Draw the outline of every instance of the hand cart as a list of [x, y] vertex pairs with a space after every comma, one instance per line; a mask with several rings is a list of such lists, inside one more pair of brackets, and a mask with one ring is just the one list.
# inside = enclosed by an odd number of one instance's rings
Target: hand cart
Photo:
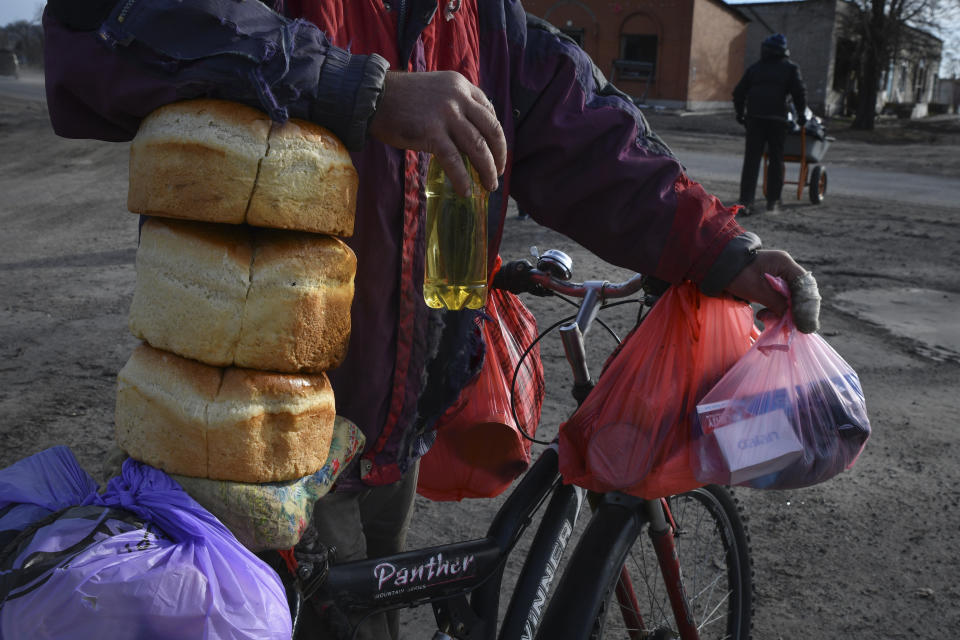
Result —
[[[811, 203], [820, 204], [825, 196], [827, 188], [827, 174], [826, 167], [821, 163], [832, 139], [823, 135], [823, 139], [808, 135], [806, 126], [801, 126], [798, 133], [788, 133], [784, 147], [784, 163], [791, 162], [800, 162], [799, 175], [798, 181], [790, 181], [786, 179], [786, 167], [784, 171], [784, 185], [797, 184], [797, 200], [802, 199], [803, 188], [809, 185], [809, 198]], [[768, 156], [765, 152], [764, 157], [763, 186], [763, 194], [767, 193]]]

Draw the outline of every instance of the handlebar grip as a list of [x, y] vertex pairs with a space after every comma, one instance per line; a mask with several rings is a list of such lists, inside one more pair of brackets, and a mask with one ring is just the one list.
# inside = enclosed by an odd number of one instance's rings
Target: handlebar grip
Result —
[[531, 277], [535, 270], [533, 266], [526, 260], [518, 260], [505, 263], [494, 276], [492, 284], [493, 288], [505, 290], [515, 294], [527, 293], [543, 297], [553, 295], [550, 290], [540, 285]]
[[669, 282], [650, 276], [644, 276], [642, 288], [647, 294], [658, 298], [664, 294], [667, 289], [671, 286]]
[[515, 294], [525, 293], [529, 291], [531, 284], [529, 274], [533, 270], [533, 266], [526, 260], [517, 260], [503, 264], [494, 276], [492, 283], [492, 288], [505, 290]]

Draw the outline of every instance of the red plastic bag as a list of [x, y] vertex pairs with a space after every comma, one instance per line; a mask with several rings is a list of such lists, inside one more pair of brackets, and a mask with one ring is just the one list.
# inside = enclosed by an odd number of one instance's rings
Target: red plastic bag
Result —
[[[458, 400], [438, 421], [436, 442], [421, 459], [418, 482], [418, 493], [433, 501], [446, 501], [497, 496], [529, 466], [531, 442], [520, 432], [512, 414], [510, 391], [515, 369], [525, 349], [537, 339], [537, 327], [535, 319], [518, 298], [509, 292], [495, 289], [490, 291], [486, 310], [490, 318], [484, 322], [482, 329], [487, 351], [480, 373], [462, 392]], [[539, 347], [535, 346], [523, 361], [516, 382], [516, 412], [524, 430], [532, 437], [539, 422], [544, 391], [544, 379]]]
[[750, 306], [729, 297], [715, 298], [705, 296], [690, 282], [671, 287], [607, 362], [595, 389], [568, 422], [560, 427], [560, 469], [565, 482], [602, 492], [617, 490], [650, 499], [682, 492], [706, 484], [697, 480], [690, 465], [691, 429], [696, 403], [749, 348], [756, 334]]
[[[822, 482], [851, 467], [860, 454], [870, 434], [870, 427], [858, 374], [818, 334], [800, 334], [788, 312], [780, 320], [766, 328], [750, 351], [726, 374], [698, 405], [698, 421], [703, 435], [692, 455], [698, 478], [708, 483], [741, 484], [757, 488], [783, 489], [804, 487]], [[784, 295], [790, 295], [783, 280], [767, 275], [770, 283]]]

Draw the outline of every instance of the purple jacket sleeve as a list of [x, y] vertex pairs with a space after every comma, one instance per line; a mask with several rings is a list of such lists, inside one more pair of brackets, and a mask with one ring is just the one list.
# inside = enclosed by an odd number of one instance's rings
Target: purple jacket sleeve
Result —
[[569, 236], [608, 262], [672, 282], [688, 279], [698, 283], [706, 293], [719, 293], [754, 256], [760, 239], [745, 232], [735, 221], [733, 212], [687, 177], [679, 161], [653, 131], [631, 100], [609, 83], [581, 49], [555, 29], [535, 18], [529, 18], [525, 41], [514, 63], [512, 91], [516, 132], [511, 190], [520, 207], [541, 223]]
[[354, 55], [332, 45], [319, 29], [307, 21], [286, 19], [259, 2], [237, 2], [233, 0], [129, 0], [119, 3], [96, 31], [69, 30], [47, 11], [44, 16], [46, 84], [50, 115], [55, 131], [61, 136], [119, 141], [132, 139], [141, 119], [163, 103], [204, 96], [241, 102], [264, 110], [278, 123], [294, 117], [313, 121], [333, 131], [352, 151], [363, 147], [367, 125], [381, 93], [388, 64], [380, 55]]

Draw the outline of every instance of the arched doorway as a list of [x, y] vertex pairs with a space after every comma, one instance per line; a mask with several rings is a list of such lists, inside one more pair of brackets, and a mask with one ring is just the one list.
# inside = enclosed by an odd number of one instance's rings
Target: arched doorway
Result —
[[559, 29], [579, 44], [592, 58], [596, 57], [598, 50], [599, 29], [596, 15], [591, 8], [584, 3], [577, 0], [558, 0], [545, 11], [543, 18]]

